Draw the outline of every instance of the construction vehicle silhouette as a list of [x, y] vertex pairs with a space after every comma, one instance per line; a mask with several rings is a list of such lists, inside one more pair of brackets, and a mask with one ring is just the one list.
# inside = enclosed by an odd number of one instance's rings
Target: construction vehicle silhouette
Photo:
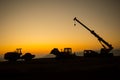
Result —
[[[100, 53], [98, 53], [92, 50], [84, 50], [84, 56], [113, 56], [113, 53], [110, 53], [110, 52], [113, 48], [112, 45], [105, 41], [103, 38], [99, 36], [96, 32], [94, 32], [94, 30], [89, 29], [86, 25], [83, 24], [82, 22], [79, 21], [76, 17], [73, 19], [75, 22], [77, 22], [82, 25], [84, 28], [87, 29], [91, 34], [94, 35], [98, 40], [99, 41], [103, 48], [101, 48]], [[76, 26], [76, 24], [73, 25]], [[108, 46], [106, 47], [106, 46]], [[108, 47], [108, 48], [107, 48]]]
[[20, 59], [20, 57], [22, 54], [21, 50], [23, 49], [21, 48], [17, 48], [16, 51], [12, 52], [9, 52], [5, 53], [4, 58], [5, 59], [9, 61], [13, 61], [11, 62], [16, 61], [19, 59]]
[[24, 59], [25, 61], [29, 61], [33, 59], [35, 56], [35, 55], [30, 54], [32, 53], [24, 53], [26, 54], [22, 55], [22, 50], [21, 52], [22, 48], [17, 48], [16, 51], [13, 52], [9, 52], [5, 53], [4, 58], [5, 59], [11, 62], [14, 62], [18, 60], [19, 59]]
[[28, 61], [32, 60], [33, 57], [34, 59], [35, 55], [33, 55], [30, 53], [26, 53], [20, 57], [22, 58], [20, 59], [25, 59], [23, 60]]
[[51, 50], [50, 54], [52, 54], [56, 55], [56, 58], [59, 59], [65, 59], [72, 58], [76, 57], [76, 55], [72, 53], [72, 48], [64, 48], [64, 51], [61, 51], [61, 52], [57, 49], [59, 48], [55, 48]]

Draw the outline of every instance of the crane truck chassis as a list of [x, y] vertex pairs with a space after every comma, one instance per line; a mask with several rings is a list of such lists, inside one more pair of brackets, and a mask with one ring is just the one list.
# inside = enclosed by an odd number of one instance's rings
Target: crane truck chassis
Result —
[[[100, 53], [98, 53], [92, 50], [84, 50], [84, 52], [83, 52], [85, 57], [97, 57], [98, 56], [107, 57], [114, 56], [112, 55], [114, 54], [109, 52], [113, 49], [112, 45], [107, 42], [101, 37], [93, 30], [90, 29], [85, 25], [81, 22], [75, 17], [73, 20], [76, 22], [78, 22], [80, 24], [86, 29], [93, 35], [96, 37], [102, 46], [104, 48], [101, 48]], [[76, 24], [73, 25], [76, 26]], [[107, 46], [107, 47], [106, 48], [106, 46]]]

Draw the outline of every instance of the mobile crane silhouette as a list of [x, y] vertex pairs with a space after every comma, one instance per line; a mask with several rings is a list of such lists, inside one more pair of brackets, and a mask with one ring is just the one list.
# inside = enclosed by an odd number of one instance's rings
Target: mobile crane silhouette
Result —
[[[93, 35], [96, 37], [102, 46], [104, 48], [101, 48], [100, 53], [98, 53], [92, 50], [84, 50], [84, 56], [114, 56], [112, 55], [114, 54], [109, 52], [113, 49], [112, 45], [107, 42], [101, 37], [93, 30], [90, 29], [85, 25], [81, 22], [75, 17], [73, 20], [76, 22], [78, 22], [80, 24], [86, 29]], [[73, 25], [76, 26], [76, 24]]]

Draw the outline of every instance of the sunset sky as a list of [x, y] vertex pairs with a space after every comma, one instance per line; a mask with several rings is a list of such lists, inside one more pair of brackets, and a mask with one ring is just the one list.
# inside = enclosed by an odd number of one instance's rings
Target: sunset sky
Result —
[[13, 51], [17, 48], [22, 48], [23, 52], [23, 53], [30, 52], [37, 55], [48, 54], [50, 53], [51, 49], [56, 48], [60, 50], [66, 47], [70, 47], [74, 50], [72, 51], [75, 52], [81, 51], [85, 49], [89, 49], [98, 50], [102, 47], [98, 41], [94, 36], [78, 23], [77, 22], [75, 28], [73, 18], [76, 17], [87, 26], [91, 29], [95, 31], [97, 33], [108, 42], [113, 45], [114, 49], [120, 48], [120, 39], [119, 35], [120, 29], [120, 1], [118, 0], [0, 0], [0, 54], [3, 54], [9, 51]]

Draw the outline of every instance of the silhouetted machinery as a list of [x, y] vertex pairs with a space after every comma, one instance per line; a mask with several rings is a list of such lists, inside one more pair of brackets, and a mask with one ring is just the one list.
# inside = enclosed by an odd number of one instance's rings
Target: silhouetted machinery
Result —
[[61, 52], [57, 49], [59, 48], [55, 48], [51, 50], [50, 54], [52, 54], [56, 55], [56, 58], [59, 59], [66, 59], [75, 57], [75, 54], [72, 53], [72, 48], [64, 48], [64, 51], [61, 51]]
[[17, 59], [20, 59], [21, 54], [22, 56], [21, 48], [17, 48], [16, 51], [12, 52], [9, 52], [5, 53], [4, 58], [5, 59], [9, 61], [17, 61]]
[[26, 53], [20, 57], [22, 58], [20, 59], [25, 59], [23, 60], [28, 61], [32, 60], [33, 57], [34, 59], [35, 55], [33, 55], [30, 53]]
[[17, 48], [16, 51], [13, 52], [9, 52], [5, 53], [4, 58], [5, 59], [9, 61], [13, 61], [11, 62], [16, 61], [19, 59], [24, 59], [26, 61], [30, 61], [33, 57], [34, 59], [35, 55], [33, 55], [30, 53], [24, 53], [26, 54], [22, 55], [22, 50], [21, 52], [22, 48]]
[[[114, 56], [112, 55], [114, 54], [109, 52], [113, 49], [112, 45], [107, 42], [101, 37], [96, 33], [95, 34], [94, 30], [89, 29], [88, 27], [81, 22], [75, 17], [74, 20], [75, 21], [79, 23], [80, 24], [85, 28], [98, 39], [98, 40], [103, 47], [103, 49], [102, 47], [100, 53], [98, 53], [92, 50], [84, 50], [84, 56]], [[75, 23], [74, 26], [76, 25]], [[107, 47], [108, 47], [108, 48], [107, 49]]]

